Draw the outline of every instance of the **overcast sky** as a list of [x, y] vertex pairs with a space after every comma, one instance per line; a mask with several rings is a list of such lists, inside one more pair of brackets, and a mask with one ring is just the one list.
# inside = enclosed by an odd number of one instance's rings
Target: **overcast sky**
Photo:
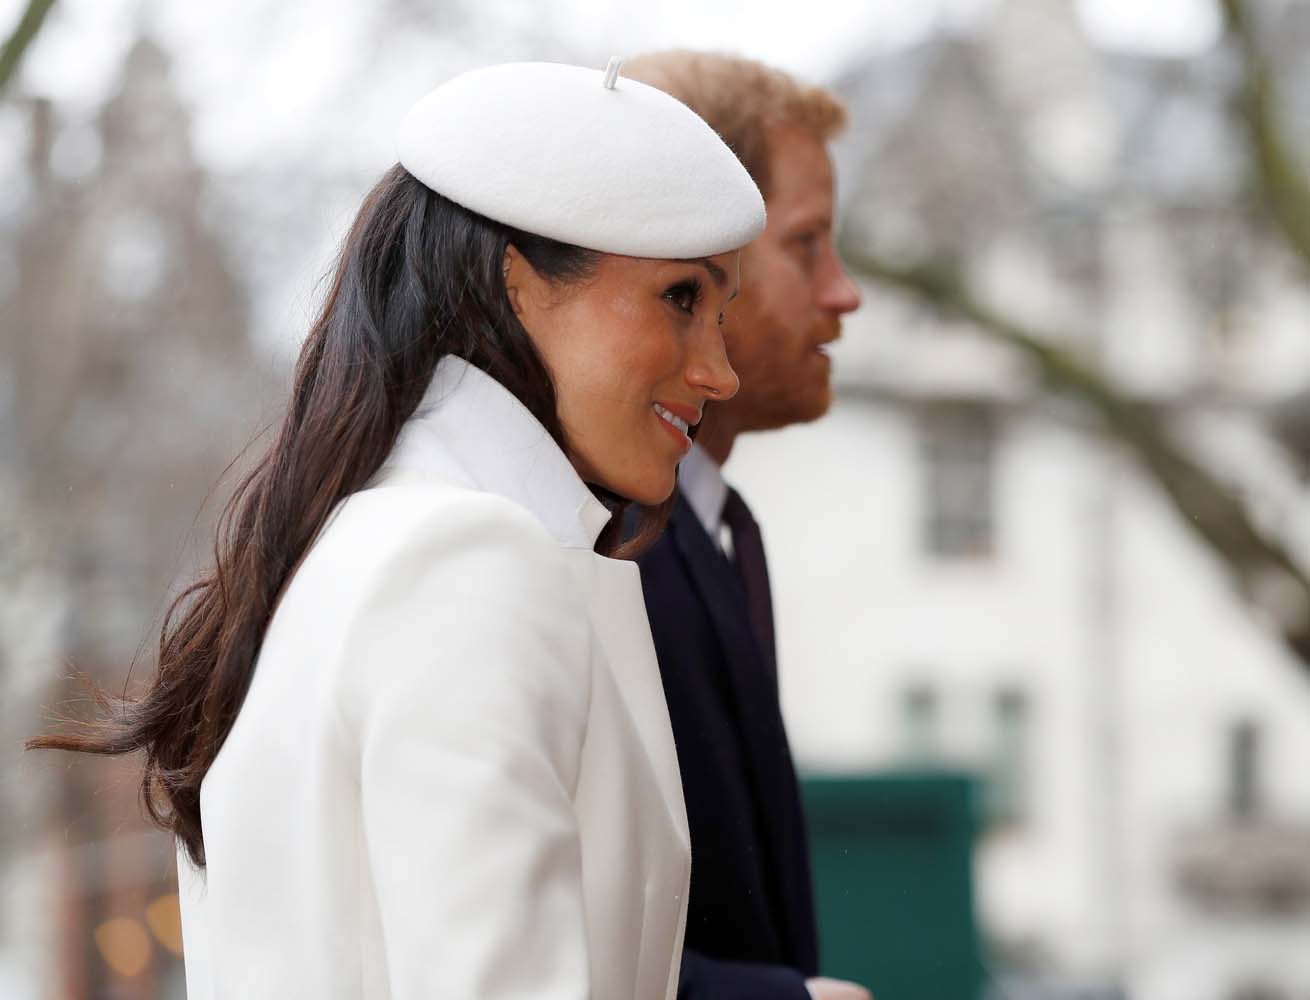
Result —
[[[829, 77], [863, 50], [910, 45], [944, 23], [965, 25], [985, 15], [997, 0], [822, 0], [769, 4], [739, 0], [650, 0], [644, 4], [611, 0], [483, 0], [463, 5], [478, 12], [474, 39], [446, 40], [433, 33], [379, 35], [375, 4], [359, 0], [316, 0], [312, 3], [262, 0], [226, 0], [222, 5], [141, 0], [59, 0], [22, 70], [21, 85], [26, 92], [53, 97], [71, 112], [98, 104], [113, 86], [126, 47], [144, 25], [174, 51], [177, 86], [196, 113], [196, 142], [202, 161], [215, 170], [238, 169], [256, 160], [305, 156], [305, 145], [346, 125], [337, 112], [350, 115], [353, 141], [340, 146], [363, 151], [361, 169], [381, 156], [389, 106], [402, 106], [439, 80], [467, 66], [507, 59], [541, 57], [538, 39], [552, 35], [576, 58], [603, 62], [607, 56], [667, 46], [726, 49], [759, 58], [818, 81]], [[1182, 53], [1203, 49], [1217, 36], [1218, 18], [1214, 0], [1078, 0], [1076, 6], [1085, 29], [1101, 45]], [[7, 31], [15, 22], [26, 0], [0, 0], [0, 25]], [[1070, 0], [1006, 0], [1056, 5]]]
[[[303, 170], [338, 179], [309, 219], [301, 219], [297, 243], [271, 260], [250, 255], [259, 245], [257, 228], [242, 256], [255, 300], [255, 337], [281, 350], [306, 328], [321, 274], [362, 193], [394, 159], [394, 128], [403, 109], [432, 86], [465, 68], [513, 59], [561, 58], [603, 65], [608, 56], [673, 46], [734, 51], [772, 63], [818, 83], [830, 78], [863, 53], [911, 45], [945, 26], [963, 30], [984, 20], [999, 1], [1044, 7], [1074, 0], [798, 0], [788, 3], [688, 0], [409, 0], [420, 11], [464, 10], [461, 23], [409, 28], [379, 18], [383, 0], [223, 0], [222, 5], [160, 0], [59, 0], [21, 70], [21, 91], [54, 99], [65, 126], [55, 144], [55, 168], [73, 179], [96, 164], [99, 139], [91, 117], [115, 87], [127, 48], [144, 28], [172, 52], [174, 84], [193, 113], [193, 138], [199, 160], [212, 175], [289, 177]], [[1100, 45], [1187, 54], [1211, 45], [1220, 27], [1214, 0], [1077, 0], [1084, 30]], [[26, 116], [16, 104], [0, 101], [0, 181], [23, 156]], [[0, 0], [0, 28], [8, 32], [27, 0]], [[0, 183], [0, 214], [22, 198], [21, 185]], [[253, 203], [243, 209], [262, 225], [278, 225], [269, 204]], [[242, 190], [252, 198], [264, 190], [246, 183]]]

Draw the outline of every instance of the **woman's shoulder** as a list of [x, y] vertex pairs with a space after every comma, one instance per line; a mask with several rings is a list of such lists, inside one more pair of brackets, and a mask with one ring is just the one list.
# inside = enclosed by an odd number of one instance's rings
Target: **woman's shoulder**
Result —
[[389, 605], [402, 614], [409, 609], [421, 614], [418, 593], [441, 594], [447, 602], [540, 603], [561, 615], [585, 616], [584, 599], [565, 551], [531, 512], [504, 497], [461, 487], [430, 484], [380, 487], [353, 494], [338, 506], [294, 576], [283, 603], [320, 608], [330, 603], [343, 614], [362, 605]]
[[360, 550], [382, 560], [412, 560], [418, 550], [429, 559], [444, 549], [451, 555], [479, 553], [487, 557], [508, 556], [520, 562], [524, 571], [561, 572], [564, 566], [561, 548], [538, 519], [523, 506], [498, 495], [453, 485], [427, 484], [376, 487], [349, 496], [338, 508], [321, 539], [335, 549]]
[[504, 606], [535, 604], [567, 617], [586, 617], [585, 587], [578, 578], [579, 566], [531, 511], [502, 496], [457, 486], [427, 484], [379, 487], [354, 494], [345, 501], [315, 547], [329, 573], [349, 572], [357, 602], [388, 602], [399, 608], [414, 607], [414, 595], [421, 591], [446, 594], [457, 603], [481, 602]]
[[475, 685], [494, 701], [510, 690], [552, 706], [564, 717], [584, 718], [590, 674], [592, 631], [584, 589], [578, 585], [566, 552], [529, 511], [503, 497], [455, 487], [401, 486], [373, 489], [351, 496], [322, 537], [324, 562], [316, 569], [304, 566], [330, 585], [351, 591], [342, 606], [341, 648], [351, 666], [341, 680], [349, 715], [365, 714], [390, 692], [418, 693], [433, 685]]

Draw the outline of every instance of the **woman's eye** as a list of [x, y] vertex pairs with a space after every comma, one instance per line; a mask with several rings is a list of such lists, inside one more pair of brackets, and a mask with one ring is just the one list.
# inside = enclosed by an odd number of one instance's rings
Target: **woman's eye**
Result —
[[702, 290], [701, 283], [693, 278], [678, 283], [666, 291], [664, 297], [682, 311], [691, 315], [701, 300]]

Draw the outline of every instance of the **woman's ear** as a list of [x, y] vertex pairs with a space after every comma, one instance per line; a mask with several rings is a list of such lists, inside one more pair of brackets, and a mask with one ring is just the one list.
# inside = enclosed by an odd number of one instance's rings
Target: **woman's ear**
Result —
[[525, 330], [534, 337], [546, 336], [560, 325], [556, 309], [559, 304], [560, 290], [539, 273], [516, 247], [510, 245], [506, 248], [502, 263], [506, 294], [515, 315]]
[[522, 306], [520, 285], [521, 271], [526, 262], [516, 248], [511, 245], [507, 245], [502, 262], [502, 272], [507, 295], [512, 309], [516, 316], [522, 320]]

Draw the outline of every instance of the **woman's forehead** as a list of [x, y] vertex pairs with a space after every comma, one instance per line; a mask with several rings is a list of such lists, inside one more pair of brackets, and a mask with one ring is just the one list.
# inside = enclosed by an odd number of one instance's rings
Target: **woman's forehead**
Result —
[[631, 257], [609, 254], [602, 254], [600, 266], [614, 274], [635, 277], [646, 275], [661, 276], [673, 271], [684, 271], [689, 267], [699, 269], [716, 286], [727, 288], [735, 287], [739, 273], [740, 250], [735, 250], [716, 255], [705, 257], [664, 259]]

